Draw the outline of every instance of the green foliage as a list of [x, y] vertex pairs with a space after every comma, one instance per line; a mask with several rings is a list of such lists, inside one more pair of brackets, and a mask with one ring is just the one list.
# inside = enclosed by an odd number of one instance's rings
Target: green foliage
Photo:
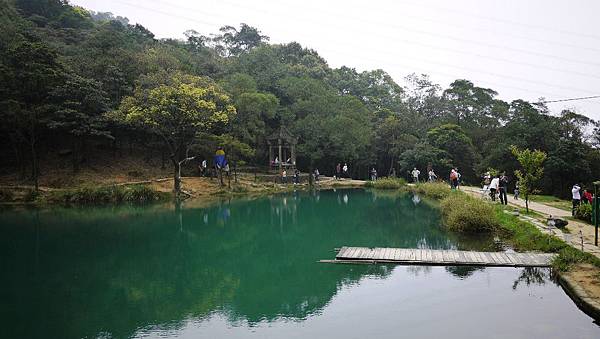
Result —
[[368, 181], [365, 183], [365, 187], [379, 189], [399, 189], [405, 187], [406, 187], [406, 180], [402, 178], [391, 178], [387, 177], [385, 178], [381, 178], [375, 181]]
[[575, 211], [575, 217], [582, 220], [589, 222], [593, 221], [592, 220], [592, 204], [580, 204]]
[[441, 201], [441, 210], [445, 227], [452, 231], [464, 233], [487, 233], [496, 230], [499, 224], [495, 217], [494, 210], [492, 206], [483, 201], [459, 192], [453, 192]]
[[115, 186], [93, 187], [84, 187], [75, 189], [52, 192], [46, 198], [48, 202], [64, 204], [65, 205], [97, 205], [126, 203], [148, 203], [166, 199], [169, 195], [157, 191], [149, 187], [141, 185], [125, 186]]
[[452, 191], [448, 184], [441, 182], [428, 182], [426, 183], [422, 183], [412, 186], [411, 189], [413, 192], [424, 195], [430, 198], [440, 200], [447, 198], [452, 192]]
[[525, 197], [527, 209], [528, 211], [528, 204], [529, 196], [536, 191], [538, 183], [542, 177], [544, 169], [543, 164], [547, 156], [544, 152], [537, 150], [532, 151], [529, 149], [519, 150], [516, 146], [512, 146], [511, 149], [512, 153], [517, 159], [521, 166], [521, 170], [516, 170], [515, 173], [519, 181], [520, 189], [521, 194]]
[[458, 167], [462, 175], [463, 181], [469, 179], [472, 181], [475, 176], [474, 166], [478, 163], [478, 158], [471, 140], [464, 132], [460, 126], [452, 124], [445, 124], [427, 131], [427, 139], [432, 146], [444, 151], [449, 155], [453, 167]]
[[588, 253], [579, 250], [570, 246], [563, 241], [553, 236], [541, 233], [534, 225], [520, 220], [515, 216], [511, 214], [505, 213], [503, 207], [497, 206], [495, 209], [495, 215], [500, 224], [503, 238], [510, 242], [513, 247], [519, 251], [539, 251], [559, 254], [552, 264], [554, 269], [561, 271], [567, 271], [573, 264], [580, 263], [590, 263], [600, 268], [600, 259]]
[[[593, 120], [567, 110], [559, 116], [549, 115], [546, 107], [518, 100], [508, 103], [498, 99], [495, 90], [481, 87], [465, 79], [458, 79], [444, 89], [430, 81], [427, 75], [409, 75], [406, 88], [401, 86], [382, 69], [359, 71], [351, 67], [332, 68], [318, 53], [297, 43], [270, 44], [258, 28], [243, 24], [238, 27], [224, 26], [216, 34], [204, 35], [192, 30], [185, 32], [187, 40], [158, 39], [145, 27], [109, 13], [95, 13], [61, 0], [0, 0], [0, 116], [4, 146], [0, 151], [10, 168], [19, 167], [19, 172], [37, 178], [39, 144], [44, 144], [50, 156], [67, 145], [72, 149], [74, 170], [94, 147], [113, 148], [121, 155], [125, 144], [131, 151], [156, 147], [156, 139], [165, 142], [166, 156], [177, 162], [184, 160], [187, 149], [205, 156], [214, 152], [209, 136], [226, 134], [254, 153], [251, 157], [238, 156], [254, 166], [266, 162], [268, 151], [265, 138], [284, 125], [298, 138], [297, 163], [301, 169], [316, 168], [328, 176], [337, 162], [348, 162], [355, 177], [374, 166], [380, 174], [404, 176], [416, 165], [423, 173], [430, 164], [441, 178], [445, 178], [451, 167], [458, 167], [465, 181], [476, 182], [475, 170], [481, 173], [489, 166], [511, 174], [520, 167], [509, 146], [508, 141], [522, 149], [538, 149], [548, 154], [544, 171], [535, 188], [559, 197], [566, 197], [573, 182], [588, 184], [594, 173], [600, 173], [600, 152], [591, 145], [597, 141], [598, 129], [587, 139], [586, 132], [597, 126]], [[172, 126], [181, 126], [174, 135]]]

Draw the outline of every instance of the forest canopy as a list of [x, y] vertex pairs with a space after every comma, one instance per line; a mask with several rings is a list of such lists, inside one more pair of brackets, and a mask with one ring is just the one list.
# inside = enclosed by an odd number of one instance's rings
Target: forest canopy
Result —
[[[0, 0], [0, 105], [3, 171], [19, 172], [24, 181], [36, 182], [40, 168], [48, 158], [68, 147], [74, 172], [84, 165], [86, 157], [100, 149], [122, 149], [126, 144], [156, 157], [167, 155], [179, 162], [190, 151], [206, 158], [215, 152], [215, 140], [228, 140], [248, 151], [240, 153], [247, 165], [264, 166], [269, 162], [265, 138], [283, 126], [298, 137], [297, 161], [299, 169], [319, 168], [321, 173], [330, 174], [338, 162], [349, 163], [353, 177], [366, 178], [371, 167], [376, 167], [382, 176], [396, 171], [398, 176], [406, 176], [413, 167], [424, 169], [430, 164], [443, 179], [452, 167], [458, 167], [467, 182], [478, 183], [483, 172], [491, 168], [511, 174], [519, 166], [511, 151], [511, 146], [540, 150], [548, 154], [541, 186], [546, 193], [564, 196], [573, 183], [588, 184], [600, 175], [600, 131], [598, 122], [570, 110], [552, 116], [545, 105], [518, 100], [507, 102], [499, 99], [496, 90], [480, 87], [466, 79], [458, 79], [443, 89], [423, 74], [409, 74], [402, 86], [383, 70], [358, 71], [351, 67], [331, 68], [318, 53], [297, 43], [271, 44], [268, 37], [257, 28], [242, 24], [238, 27], [224, 25], [217, 33], [188, 30], [184, 39], [157, 39], [147, 28], [110, 13], [97, 13], [69, 4], [67, 0]], [[168, 118], [186, 125], [181, 135], [190, 146], [182, 148], [163, 142]], [[190, 109], [156, 111], [174, 103]], [[168, 111], [170, 116], [158, 114]]]

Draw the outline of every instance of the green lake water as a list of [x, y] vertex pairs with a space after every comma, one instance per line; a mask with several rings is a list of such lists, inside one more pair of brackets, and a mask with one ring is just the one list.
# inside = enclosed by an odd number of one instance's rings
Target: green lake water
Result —
[[446, 249], [494, 249], [494, 239], [458, 238], [440, 228], [440, 214], [434, 205], [411, 196], [357, 190], [346, 190], [291, 193], [269, 197], [218, 202], [207, 207], [197, 207], [190, 201], [180, 208], [165, 206], [31, 210], [7, 210], [0, 212], [0, 338], [402, 338], [600, 338], [600, 327], [579, 309], [550, 277], [548, 269], [440, 267], [375, 265], [339, 265], [316, 263], [321, 259], [334, 259], [334, 248], [345, 246], [367, 246]]

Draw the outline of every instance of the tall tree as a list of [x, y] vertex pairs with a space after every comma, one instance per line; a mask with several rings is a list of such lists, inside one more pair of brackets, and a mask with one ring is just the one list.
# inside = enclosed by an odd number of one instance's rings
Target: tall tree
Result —
[[177, 73], [168, 78], [168, 83], [149, 88], [138, 87], [133, 95], [124, 99], [119, 110], [124, 119], [138, 124], [153, 131], [160, 136], [171, 153], [170, 157], [174, 168], [174, 191], [179, 196], [181, 189], [181, 165], [194, 158], [189, 155], [190, 147], [200, 133], [206, 135], [218, 131], [218, 126], [228, 123], [236, 111], [229, 98], [224, 91], [209, 79], [200, 77]]

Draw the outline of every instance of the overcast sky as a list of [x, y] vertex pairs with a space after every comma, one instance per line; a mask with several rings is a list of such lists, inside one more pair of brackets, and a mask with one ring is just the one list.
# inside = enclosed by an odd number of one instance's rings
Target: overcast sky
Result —
[[[437, 0], [306, 0], [300, 1], [278, 0], [251, 1], [234, 0], [71, 0], [71, 3], [96, 11], [109, 12], [129, 18], [130, 23], [140, 23], [160, 38], [184, 38], [183, 31], [193, 29], [205, 35], [218, 32], [218, 28], [224, 25], [238, 26], [242, 22], [256, 27], [274, 43], [297, 42], [316, 51], [327, 60], [331, 67], [349, 66], [361, 71], [381, 68], [390, 74], [399, 84], [404, 84], [404, 77], [413, 72], [427, 74], [445, 89], [456, 78], [469, 79], [479, 86], [491, 88], [497, 91], [501, 99], [509, 101], [520, 98], [534, 102], [541, 97], [551, 100], [600, 95], [600, 1], [590, 0], [553, 1], [549, 0], [455, 0], [451, 1]], [[563, 109], [570, 108], [595, 119], [600, 119], [600, 98], [595, 99], [547, 104], [556, 115]]]

